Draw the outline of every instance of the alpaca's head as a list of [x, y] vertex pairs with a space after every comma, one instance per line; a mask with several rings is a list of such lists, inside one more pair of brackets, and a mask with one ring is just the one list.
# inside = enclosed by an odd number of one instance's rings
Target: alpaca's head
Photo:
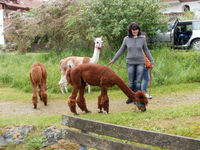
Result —
[[103, 42], [102, 37], [98, 37], [94, 39], [95, 44], [95, 48], [99, 49], [100, 51], [103, 47]]
[[145, 110], [146, 112], [146, 105], [148, 104], [148, 100], [144, 93], [145, 92], [139, 91], [138, 90], [135, 94], [136, 101], [134, 101], [134, 103], [138, 108], [140, 110], [144, 112]]

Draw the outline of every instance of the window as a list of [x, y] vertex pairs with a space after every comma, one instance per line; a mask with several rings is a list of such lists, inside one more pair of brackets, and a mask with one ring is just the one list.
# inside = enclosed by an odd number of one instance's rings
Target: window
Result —
[[193, 22], [193, 30], [200, 30], [200, 22]]
[[190, 11], [190, 6], [188, 5], [184, 5], [183, 8], [184, 12]]

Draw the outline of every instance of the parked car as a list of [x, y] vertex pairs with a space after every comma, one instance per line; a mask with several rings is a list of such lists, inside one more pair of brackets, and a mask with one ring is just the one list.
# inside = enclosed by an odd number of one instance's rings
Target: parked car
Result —
[[158, 30], [155, 38], [155, 41], [162, 42], [171, 43], [170, 34], [174, 24], [174, 22], [170, 22], [168, 23], [167, 24], [167, 32], [166, 30], [164, 31]]
[[200, 50], [200, 20], [195, 20], [181, 21], [177, 20], [173, 23], [169, 23], [168, 25], [169, 29], [168, 32], [164, 33], [158, 32], [157, 36], [156, 34], [156, 39], [161, 42], [170, 42], [172, 47], [175, 48], [191, 48], [194, 50]]

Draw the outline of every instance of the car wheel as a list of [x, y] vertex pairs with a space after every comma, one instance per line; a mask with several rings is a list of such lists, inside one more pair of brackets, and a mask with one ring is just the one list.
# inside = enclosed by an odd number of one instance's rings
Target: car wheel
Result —
[[192, 49], [195, 50], [199, 50], [200, 52], [200, 39], [197, 39], [193, 41], [191, 45]]

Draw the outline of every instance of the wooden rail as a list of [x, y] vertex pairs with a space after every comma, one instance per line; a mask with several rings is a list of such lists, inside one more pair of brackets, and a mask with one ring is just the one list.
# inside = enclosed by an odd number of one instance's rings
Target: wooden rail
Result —
[[[81, 145], [83, 145], [79, 148], [83, 150], [87, 147], [96, 148], [102, 150], [146, 150], [158, 148], [161, 148], [177, 150], [200, 150], [200, 139], [196, 139], [187, 137], [173, 135], [144, 130], [116, 125], [111, 124], [97, 121], [90, 120], [82, 118], [72, 116], [62, 115], [62, 124], [67, 126], [71, 128], [65, 129], [64, 138], [72, 141]], [[115, 138], [117, 140], [111, 140], [111, 138], [104, 137], [107, 136]], [[70, 129], [72, 128], [79, 129], [79, 132], [75, 130]], [[121, 141], [126, 139], [126, 143]], [[92, 133], [99, 134], [97, 135], [91, 134]], [[103, 135], [103, 137], [99, 136], [99, 135]]]

